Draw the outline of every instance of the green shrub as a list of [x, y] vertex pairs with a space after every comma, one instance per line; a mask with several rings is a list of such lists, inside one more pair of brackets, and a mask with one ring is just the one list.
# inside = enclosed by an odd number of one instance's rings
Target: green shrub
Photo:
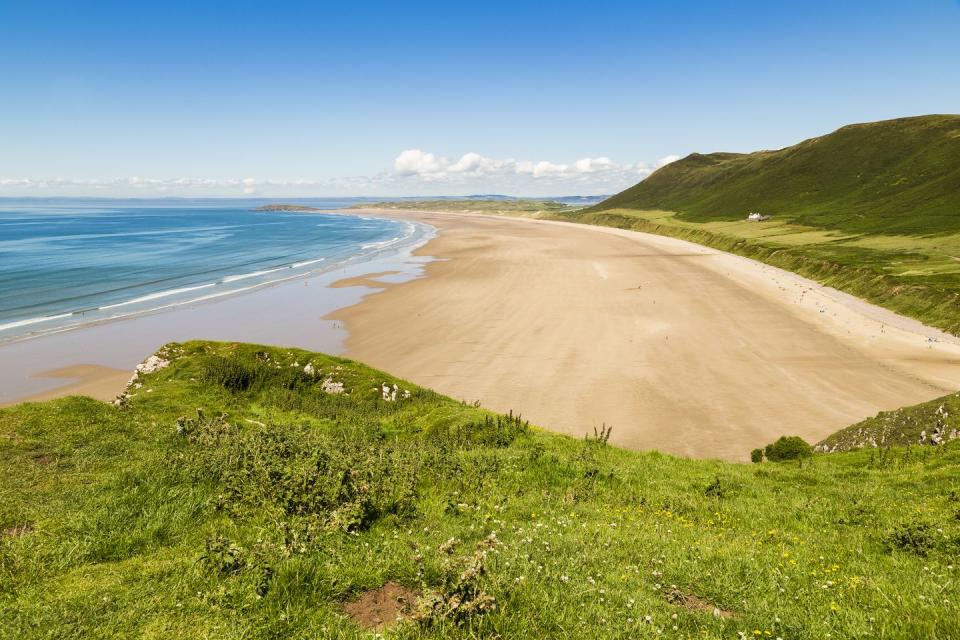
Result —
[[776, 441], [765, 448], [765, 454], [767, 459], [771, 461], [782, 461], [808, 458], [813, 455], [813, 450], [811, 445], [798, 436], [782, 436]]
[[204, 553], [200, 556], [201, 562], [216, 572], [222, 574], [231, 574], [239, 572], [247, 565], [246, 553], [242, 547], [221, 536], [216, 536], [207, 540]]
[[750, 458], [752, 463], [758, 463], [762, 462], [764, 455], [763, 449], [758, 448], [751, 451]]
[[704, 489], [704, 495], [708, 497], [722, 498], [726, 497], [728, 490], [719, 477], [717, 477]]
[[899, 523], [888, 533], [886, 541], [890, 549], [907, 551], [924, 557], [934, 547], [935, 543], [932, 526], [926, 523], [918, 522]]
[[413, 514], [417, 495], [416, 486], [425, 462], [424, 453], [411, 443], [378, 441], [375, 437], [364, 441], [358, 433], [344, 432], [322, 433], [308, 427], [266, 425], [258, 428], [242, 427], [227, 422], [224, 415], [209, 420], [199, 410], [197, 420], [178, 419], [176, 431], [194, 446], [184, 467], [195, 479], [214, 482], [222, 487], [217, 506], [230, 514], [242, 514], [264, 507], [279, 510], [273, 512], [295, 517], [316, 517], [330, 529], [348, 531], [365, 530], [377, 519], [390, 514], [405, 518]]
[[203, 381], [217, 384], [234, 393], [238, 393], [248, 390], [258, 378], [257, 368], [235, 358], [215, 355], [206, 357], [203, 363]]
[[[439, 550], [444, 557], [440, 567], [440, 584], [435, 588], [427, 588], [417, 603], [417, 608], [412, 618], [425, 627], [449, 621], [459, 625], [477, 616], [494, 611], [497, 607], [497, 599], [483, 589], [483, 578], [487, 572], [486, 565], [488, 553], [495, 550], [499, 543], [496, 533], [491, 534], [477, 542], [474, 553], [468, 556], [457, 558], [452, 555], [460, 540], [452, 538], [440, 546]], [[426, 572], [423, 556], [418, 553], [415, 559], [419, 565], [419, 573], [422, 577]]]

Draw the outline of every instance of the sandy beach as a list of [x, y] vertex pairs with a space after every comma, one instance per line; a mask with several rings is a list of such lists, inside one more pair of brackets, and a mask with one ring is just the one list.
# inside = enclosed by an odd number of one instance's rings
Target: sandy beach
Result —
[[956, 338], [782, 270], [676, 239], [600, 227], [479, 215], [377, 210], [353, 213], [415, 220], [435, 226], [440, 234], [410, 257], [370, 263], [212, 303], [95, 326], [0, 346], [0, 405], [78, 393], [106, 400], [121, 391], [134, 365], [166, 341], [200, 338], [280, 344], [343, 354], [454, 397], [498, 410], [519, 412], [537, 425], [579, 437], [604, 424], [613, 427], [612, 443], [636, 449], [656, 449], [681, 455], [744, 460], [750, 450], [786, 433], [800, 435], [812, 442], [874, 413], [935, 398], [960, 388], [960, 347]]
[[636, 449], [654, 449], [690, 456], [744, 460], [752, 449], [785, 434], [800, 435], [812, 442], [876, 412], [935, 398], [960, 388], [960, 347], [952, 337], [779, 269], [676, 239], [598, 227], [461, 214], [376, 211], [365, 215], [395, 215], [435, 225], [441, 234], [418, 252], [439, 258], [426, 266], [426, 277], [398, 285], [381, 285], [382, 291], [329, 317], [343, 321], [348, 331], [345, 354], [451, 396], [499, 410], [520, 412], [534, 423], [579, 437], [603, 424], [613, 426], [613, 443]]

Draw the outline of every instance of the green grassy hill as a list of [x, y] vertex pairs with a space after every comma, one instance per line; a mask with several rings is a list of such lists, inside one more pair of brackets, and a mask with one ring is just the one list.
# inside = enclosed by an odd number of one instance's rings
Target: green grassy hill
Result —
[[739, 220], [755, 210], [797, 224], [852, 233], [914, 235], [960, 232], [960, 115], [934, 115], [846, 126], [830, 134], [807, 140], [781, 150], [741, 154], [724, 153], [694, 154], [666, 166], [633, 187], [615, 195], [597, 206], [597, 210], [618, 208], [671, 210], [690, 221]]
[[870, 447], [877, 448], [929, 444], [933, 441], [951, 441], [960, 437], [960, 392], [920, 404], [884, 412], [838, 431], [819, 443], [816, 448], [821, 451], [847, 451], [857, 448]]
[[[939, 115], [855, 125], [780, 150], [743, 154], [694, 154], [663, 167], [638, 184], [589, 209], [556, 214], [558, 219], [623, 228], [678, 237], [781, 267], [955, 334], [960, 334], [960, 115]], [[761, 223], [745, 220], [750, 211], [773, 217]]]
[[119, 407], [77, 397], [0, 409], [0, 638], [144, 637], [149, 638], [371, 638], [368, 626], [402, 612], [404, 622], [379, 631], [395, 638], [909, 638], [960, 638], [960, 519], [959, 440], [942, 446], [818, 455], [802, 462], [744, 465], [632, 452], [608, 446], [602, 434], [581, 440], [548, 434], [512, 416], [496, 416], [346, 360], [296, 350], [197, 342], [166, 347]]

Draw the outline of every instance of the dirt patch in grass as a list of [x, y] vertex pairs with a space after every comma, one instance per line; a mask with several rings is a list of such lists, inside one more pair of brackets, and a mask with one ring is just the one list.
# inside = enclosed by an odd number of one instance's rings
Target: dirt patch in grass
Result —
[[5, 537], [17, 537], [22, 536], [34, 531], [35, 525], [31, 522], [25, 522], [3, 529], [0, 533]]
[[38, 464], [43, 466], [47, 466], [51, 464], [55, 461], [55, 456], [48, 454], [34, 454], [31, 458], [34, 462]]
[[361, 593], [359, 598], [342, 606], [344, 610], [359, 627], [369, 630], [377, 630], [386, 628], [404, 619], [412, 610], [417, 598], [417, 592], [394, 582], [389, 582], [378, 588]]
[[699, 597], [693, 594], [687, 594], [677, 589], [672, 589], [666, 592], [666, 599], [672, 604], [693, 611], [712, 613], [714, 616], [726, 619], [730, 618], [734, 616], [734, 612], [720, 608], [714, 604]]

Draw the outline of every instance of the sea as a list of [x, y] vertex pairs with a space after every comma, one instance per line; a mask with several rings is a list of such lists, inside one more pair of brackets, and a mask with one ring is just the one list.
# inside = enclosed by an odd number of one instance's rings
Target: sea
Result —
[[276, 201], [258, 200], [190, 199], [128, 200], [0, 198], [0, 344], [93, 323], [218, 299], [405, 251], [427, 240], [433, 228], [418, 223], [335, 213], [337, 209], [373, 202], [363, 198], [283, 200], [333, 211], [329, 214], [254, 211], [258, 206]]

